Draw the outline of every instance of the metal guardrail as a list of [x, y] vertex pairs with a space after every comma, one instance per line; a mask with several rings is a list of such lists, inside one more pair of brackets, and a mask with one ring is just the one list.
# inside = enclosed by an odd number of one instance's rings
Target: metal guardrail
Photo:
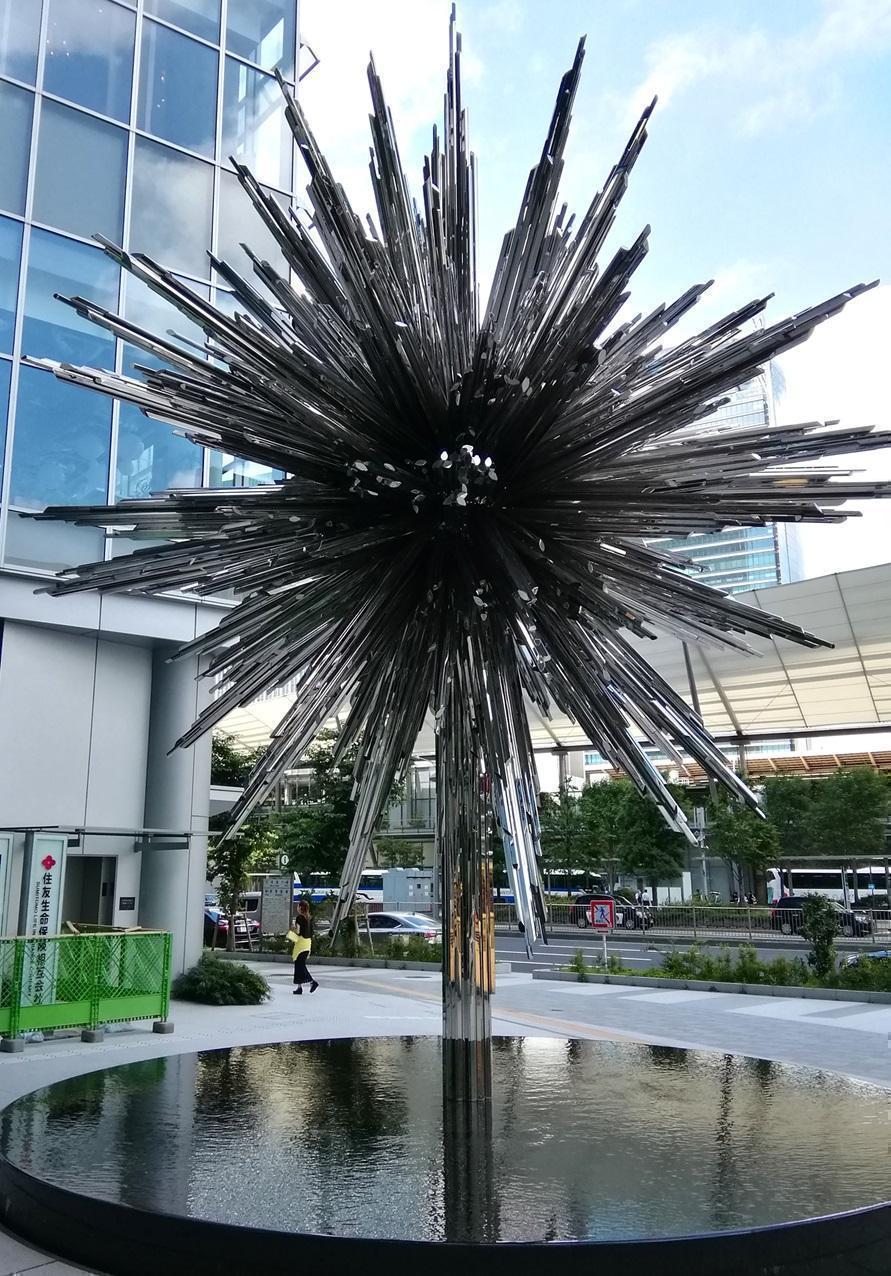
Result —
[[99, 1028], [102, 1024], [150, 1018], [164, 1020], [169, 1012], [171, 964], [171, 936], [169, 932], [135, 932], [0, 938], [0, 1035], [13, 1038], [25, 1031], [64, 1028]]
[[[654, 938], [731, 939], [749, 940], [766, 939], [781, 941], [802, 938], [798, 935], [802, 914], [796, 910], [772, 910], [770, 906], [667, 905], [649, 907], [647, 911], [651, 924], [644, 928], [631, 907], [626, 914], [626, 925], [617, 929]], [[854, 920], [849, 936], [847, 925], [839, 930], [839, 938], [857, 938], [878, 945], [891, 947], [891, 910], [863, 910], [870, 922], [866, 927]], [[551, 904], [547, 911], [548, 934], [587, 931], [587, 909], [569, 904]], [[518, 919], [514, 905], [495, 903], [496, 927], [516, 929]]]

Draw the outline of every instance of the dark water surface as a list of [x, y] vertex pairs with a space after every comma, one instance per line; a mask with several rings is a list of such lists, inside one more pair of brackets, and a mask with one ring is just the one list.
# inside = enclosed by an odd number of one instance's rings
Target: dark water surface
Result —
[[271, 1229], [384, 1238], [495, 1241], [631, 1239], [699, 1234], [791, 1221], [863, 1207], [891, 1199], [889, 1094], [875, 1087], [808, 1069], [740, 1057], [611, 1042], [518, 1038], [496, 1040], [491, 1137], [459, 1135], [444, 1142], [439, 1039], [423, 1037], [303, 1042], [202, 1052], [116, 1067], [52, 1085], [12, 1104], [2, 1117], [2, 1153], [25, 1171], [73, 1191], [150, 1210]]

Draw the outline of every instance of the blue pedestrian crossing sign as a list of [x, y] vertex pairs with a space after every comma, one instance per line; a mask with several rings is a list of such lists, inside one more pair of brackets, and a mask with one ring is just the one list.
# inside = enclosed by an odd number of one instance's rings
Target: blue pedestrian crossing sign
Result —
[[614, 900], [594, 900], [589, 903], [589, 918], [591, 926], [597, 930], [605, 931], [614, 929]]

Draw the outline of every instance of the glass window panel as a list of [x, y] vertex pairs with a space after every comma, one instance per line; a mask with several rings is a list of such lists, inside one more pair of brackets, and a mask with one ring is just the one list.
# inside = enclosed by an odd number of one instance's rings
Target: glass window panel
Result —
[[210, 245], [213, 180], [212, 166], [145, 139], [137, 138], [135, 151], [130, 239], [131, 250], [146, 253], [171, 269], [206, 278], [209, 268], [206, 252]]
[[233, 293], [227, 289], [219, 288], [215, 288], [213, 298], [214, 304], [220, 311], [229, 316], [233, 316], [242, 310]]
[[170, 488], [201, 487], [204, 449], [177, 435], [170, 425], [149, 419], [133, 405], [121, 404], [119, 423], [115, 487], [116, 499], [144, 497]]
[[220, 14], [220, 0], [145, 0], [145, 12], [170, 22], [198, 36], [211, 41], [217, 42], [219, 38]]
[[110, 399], [86, 389], [69, 385], [40, 369], [20, 367], [10, 491], [10, 504], [27, 509], [41, 509], [50, 504], [101, 504], [107, 500], [112, 405]]
[[0, 164], [0, 209], [19, 214], [24, 213], [27, 184], [34, 94], [29, 91], [0, 80], [0, 118], [3, 122], [3, 155]]
[[281, 251], [234, 174], [221, 171], [220, 200], [217, 255], [246, 276], [259, 287], [263, 287], [253, 273], [253, 267], [240, 245], [246, 242], [258, 257], [269, 262], [284, 278], [288, 279], [288, 268]]
[[50, 0], [48, 17], [43, 85], [46, 91], [124, 122], [129, 122], [135, 37], [135, 14], [108, 0]]
[[154, 22], [146, 21], [143, 30], [137, 127], [157, 136], [210, 157], [214, 155], [218, 54], [214, 50]]
[[284, 479], [285, 472], [217, 450], [209, 452], [209, 484], [210, 488], [245, 487], [270, 484]]
[[3, 469], [5, 452], [6, 426], [12, 364], [8, 361], [0, 359], [0, 483], [2, 483]]
[[255, 63], [266, 70], [279, 69], [286, 78], [293, 78], [296, 37], [296, 6], [293, 0], [229, 0], [227, 19], [226, 46], [228, 51]]
[[292, 190], [292, 162], [293, 140], [285, 118], [284, 99], [275, 79], [251, 68], [232, 58], [227, 58], [225, 71], [222, 158], [233, 156], [248, 167], [259, 181], [288, 191]]
[[113, 311], [118, 307], [119, 269], [101, 250], [35, 228], [31, 235], [25, 302], [25, 315], [22, 348], [24, 354], [78, 364], [112, 368], [114, 361], [114, 340], [110, 333], [80, 316], [70, 307], [55, 299], [54, 294], [84, 296]]
[[31, 84], [35, 84], [41, 10], [41, 0], [0, 0], [0, 73]]
[[6, 218], [0, 218], [0, 352], [11, 353], [12, 348], [19, 272], [21, 258], [22, 224]]
[[[126, 318], [152, 334], [179, 344], [170, 334], [171, 329], [181, 336], [196, 342], [205, 341], [203, 330], [137, 278], [126, 275], [124, 313]], [[123, 355], [123, 370], [126, 375], [140, 376], [133, 364], [156, 367], [164, 366], [163, 361], [134, 346], [125, 344]], [[189, 288], [207, 301], [209, 294], [209, 288], [188, 281]]]
[[100, 529], [74, 526], [63, 522], [39, 522], [10, 510], [8, 516], [4, 559], [7, 565], [54, 573], [79, 564], [97, 561], [103, 558], [105, 533]]
[[44, 99], [40, 120], [33, 216], [36, 220], [87, 238], [100, 232], [119, 244], [122, 238], [124, 189], [127, 157], [127, 134], [124, 130], [69, 107]]

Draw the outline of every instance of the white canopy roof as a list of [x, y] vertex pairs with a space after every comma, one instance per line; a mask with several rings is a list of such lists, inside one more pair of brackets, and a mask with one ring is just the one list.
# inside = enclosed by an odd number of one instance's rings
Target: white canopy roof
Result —
[[[690, 645], [689, 652], [705, 725], [716, 737], [777, 735], [794, 736], [817, 730], [830, 734], [839, 727], [858, 726], [879, 730], [891, 723], [891, 563], [763, 589], [739, 596], [741, 601], [776, 614], [834, 643], [834, 648], [806, 648], [781, 640], [750, 640], [760, 654], [753, 657], [734, 650]], [[263, 744], [295, 697], [286, 693], [261, 700], [226, 717], [221, 729], [251, 746]], [[647, 660], [690, 703], [691, 697], [681, 641], [664, 635], [653, 641], [634, 640]], [[528, 706], [533, 743], [537, 749], [581, 749], [594, 746], [575, 723], [561, 714], [545, 720], [532, 705]], [[428, 725], [417, 743], [419, 756], [433, 754], [433, 731]]]

